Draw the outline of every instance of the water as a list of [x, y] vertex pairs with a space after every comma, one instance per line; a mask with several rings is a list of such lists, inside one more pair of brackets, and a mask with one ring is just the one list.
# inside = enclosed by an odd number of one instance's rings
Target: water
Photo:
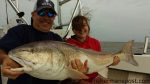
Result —
[[[119, 51], [126, 42], [103, 42], [101, 43], [102, 47], [102, 50], [108, 52], [115, 52]], [[144, 48], [144, 42], [134, 42], [133, 48], [133, 52], [136, 53], [141, 53], [142, 55]], [[150, 54], [150, 43], [148, 47], [147, 53]]]

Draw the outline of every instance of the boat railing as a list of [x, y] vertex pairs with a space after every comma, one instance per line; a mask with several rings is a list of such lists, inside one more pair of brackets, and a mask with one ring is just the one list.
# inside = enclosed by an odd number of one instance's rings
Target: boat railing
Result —
[[77, 2], [73, 12], [71, 18], [67, 29], [63, 38], [65, 39], [67, 36], [71, 28], [72, 20], [76, 13], [78, 8], [80, 7], [81, 3], [81, 1], [79, 0], [77, 0]]
[[18, 20], [17, 18], [17, 23], [21, 24], [22, 23], [28, 24], [27, 20], [22, 16], [24, 16], [24, 12], [20, 12], [17, 6], [19, 5], [17, 5], [19, 3], [16, 3], [16, 5], [15, 5], [12, 0], [8, 0], [8, 1], [11, 6], [15, 11], [17, 14], [19, 18]]
[[143, 52], [143, 54], [146, 54], [148, 49], [149, 40], [149, 36], [145, 36], [145, 42]]
[[72, 22], [71, 24], [73, 18], [77, 13], [77, 12], [79, 8], [79, 12], [82, 16], [82, 9], [81, 11], [82, 7], [81, 2], [80, 0], [77, 0], [77, 2], [74, 9], [69, 22], [64, 24], [62, 24], [61, 13], [61, 6], [66, 3], [72, 0], [62, 0], [64, 1], [60, 0], [57, 0], [57, 4], [58, 16], [58, 26], [54, 28], [57, 29], [61, 29], [65, 26], [68, 26], [64, 34], [63, 38], [65, 39], [70, 31], [71, 27]]
[[149, 54], [149, 52], [150, 54], [148, 45], [149, 43], [149, 36], [145, 36], [144, 47], [142, 47], [142, 52], [135, 52], [134, 55], [140, 55]]

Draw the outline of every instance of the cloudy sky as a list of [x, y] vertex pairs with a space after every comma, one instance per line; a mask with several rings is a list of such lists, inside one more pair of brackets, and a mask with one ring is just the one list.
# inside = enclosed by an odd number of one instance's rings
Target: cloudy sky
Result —
[[[92, 12], [90, 12], [91, 16], [91, 22], [90, 20], [91, 31], [91, 35], [96, 38], [102, 41], [119, 41], [124, 42], [129, 40], [142, 41], [140, 42], [144, 41], [144, 37], [146, 36], [150, 36], [150, 0], [81, 0], [82, 4], [82, 6], [86, 8]], [[20, 10], [25, 12], [25, 17], [30, 24], [31, 11], [32, 11], [34, 6], [35, 0], [19, 0], [19, 8]], [[69, 22], [71, 15], [72, 12], [76, 2], [76, 0], [71, 0], [71, 1], [67, 3], [62, 6], [62, 19], [63, 23]], [[6, 10], [5, 0], [1, 0], [0, 3], [1, 10], [0, 11], [0, 26], [6, 25], [6, 15], [5, 8]], [[8, 5], [9, 17], [10, 20], [13, 24], [14, 20], [13, 18], [16, 17], [15, 13], [12, 8]], [[55, 3], [56, 5], [56, 0], [53, 0]], [[57, 17], [56, 19], [56, 26], [57, 24]]]

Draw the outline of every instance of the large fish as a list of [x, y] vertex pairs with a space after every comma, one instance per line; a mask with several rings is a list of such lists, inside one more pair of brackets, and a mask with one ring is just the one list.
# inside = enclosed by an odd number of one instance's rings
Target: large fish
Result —
[[17, 71], [23, 71], [28, 74], [29, 74], [34, 77], [41, 78], [39, 79], [56, 80], [63, 80], [68, 78], [77, 79], [87, 79], [88, 77], [84, 74], [78, 71], [79, 70], [72, 69], [70, 65], [70, 61], [77, 58], [78, 59], [80, 59], [84, 64], [85, 60], [88, 60], [88, 65], [89, 69], [88, 73], [97, 72], [104, 77], [106, 77], [106, 75], [104, 72], [107, 67], [113, 63], [113, 60], [114, 56], [118, 56], [119, 57], [121, 61], [125, 61], [132, 64], [136, 66], [138, 65], [136, 61], [134, 60], [132, 51], [132, 47], [133, 41], [129, 41], [129, 42], [125, 44], [121, 51], [120, 51], [116, 53], [111, 53], [109, 54], [97, 52], [90, 50], [88, 50], [73, 46], [64, 42], [50, 41], [38, 41], [40, 42], [35, 42], [23, 45], [24, 46], [20, 46], [10, 51], [8, 55], [9, 55], [9, 57], [21, 65], [23, 67], [18, 68], [14, 68], [10, 70]]

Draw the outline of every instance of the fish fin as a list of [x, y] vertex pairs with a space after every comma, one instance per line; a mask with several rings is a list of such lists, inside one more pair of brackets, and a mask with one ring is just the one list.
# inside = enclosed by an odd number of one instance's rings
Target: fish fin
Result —
[[66, 69], [68, 70], [68, 74], [71, 75], [69, 77], [73, 79], [86, 79], [90, 78], [83, 73], [71, 68]]
[[138, 62], [137, 64], [136, 60], [132, 59], [133, 60], [129, 60], [129, 64], [130, 63], [135, 66], [138, 66]]
[[106, 68], [108, 67], [104, 68], [98, 71], [98, 72], [102, 77], [107, 78], [108, 76], [108, 68]]
[[121, 51], [121, 53], [124, 53], [126, 57], [125, 58], [126, 62], [127, 62], [135, 66], [138, 66], [138, 64], [134, 58], [132, 48], [134, 41], [135, 40], [130, 40], [132, 41], [128, 41], [123, 47]]
[[32, 71], [32, 68], [28, 67], [23, 67], [21, 68], [11, 68], [12, 71], [16, 71], [17, 72], [18, 71], [23, 72], [27, 72]]

